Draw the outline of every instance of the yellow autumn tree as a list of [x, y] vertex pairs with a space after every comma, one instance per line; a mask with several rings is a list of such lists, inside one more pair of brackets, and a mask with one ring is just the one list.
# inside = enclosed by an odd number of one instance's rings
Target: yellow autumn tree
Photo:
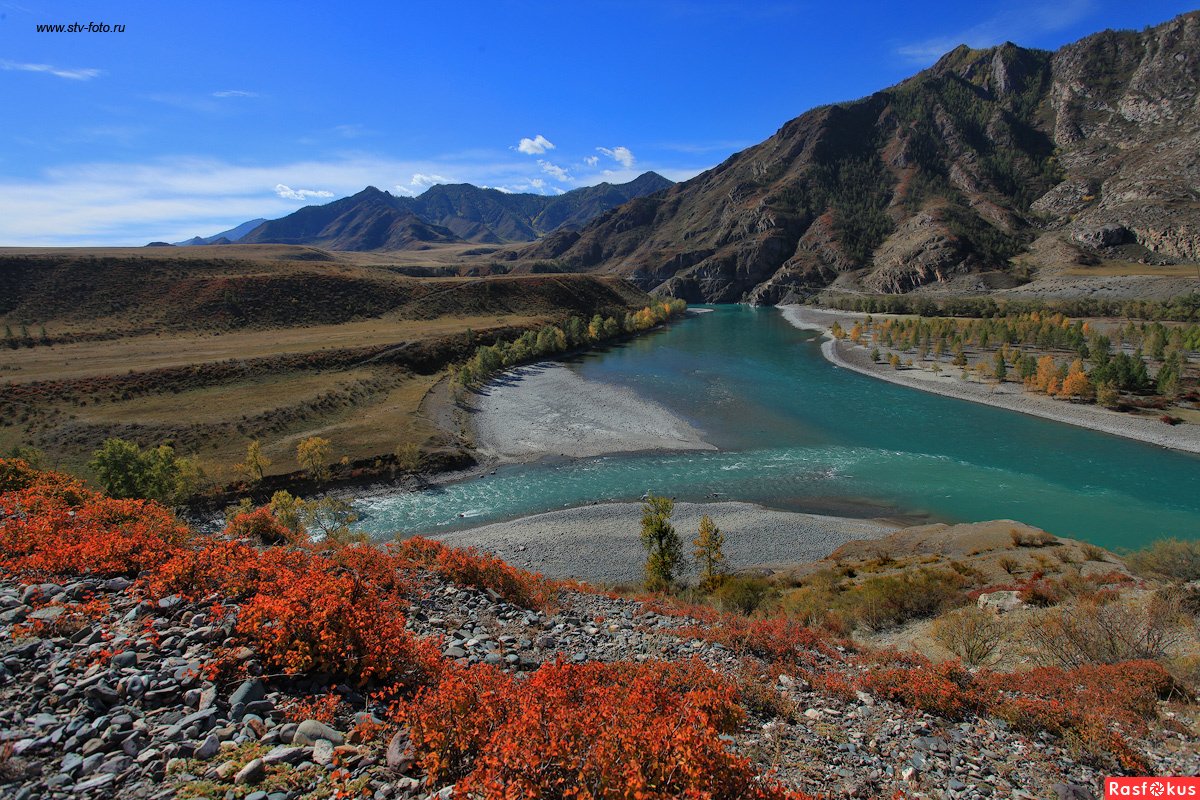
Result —
[[245, 461], [234, 466], [236, 471], [245, 476], [247, 484], [254, 486], [262, 481], [266, 470], [273, 462], [262, 453], [260, 442], [256, 439], [248, 443]]
[[314, 436], [303, 440], [298, 444], [296, 452], [296, 460], [300, 467], [306, 471], [311, 479], [318, 482], [322, 482], [328, 478], [330, 474], [331, 443], [324, 438]]
[[720, 587], [725, 578], [725, 556], [723, 552], [724, 535], [707, 514], [703, 514], [699, 524], [698, 535], [693, 541], [694, 548], [693, 555], [700, 569], [700, 573], [698, 586], [701, 591], [709, 593]]
[[1083, 399], [1090, 399], [1093, 395], [1094, 389], [1085, 371], [1081, 360], [1077, 359], [1072, 363], [1059, 391], [1059, 396], [1064, 398]]
[[1048, 354], [1040, 358], [1037, 363], [1037, 371], [1032, 380], [1032, 389], [1054, 395], [1058, 388], [1059, 378], [1058, 367], [1053, 357]]

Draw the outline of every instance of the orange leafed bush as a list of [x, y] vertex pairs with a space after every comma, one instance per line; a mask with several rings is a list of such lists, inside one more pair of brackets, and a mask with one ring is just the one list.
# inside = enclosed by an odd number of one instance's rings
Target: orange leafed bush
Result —
[[754, 655], [781, 666], [790, 666], [812, 660], [812, 654], [818, 652], [830, 655], [835, 654], [823, 636], [814, 630], [785, 617], [779, 616], [749, 618], [739, 615], [728, 614], [720, 618], [717, 624], [680, 629], [681, 635], [690, 635], [723, 645], [739, 655]]
[[70, 482], [36, 483], [0, 496], [0, 515], [4, 520], [0, 533], [0, 563], [13, 572], [46, 575], [72, 574], [115, 575], [134, 575], [162, 564], [191, 533], [169, 510], [156, 503], [139, 500], [116, 500], [89, 492]]
[[474, 548], [456, 549], [422, 537], [412, 537], [394, 547], [394, 552], [401, 558], [426, 568], [455, 583], [494, 591], [509, 603], [528, 608], [540, 608], [547, 606], [552, 594], [552, 585], [539, 575], [515, 568], [493, 555], [480, 552]]
[[675, 797], [698, 798], [802, 798], [757, 777], [747, 760], [727, 752], [719, 734], [733, 731], [743, 718], [734, 687], [698, 661], [689, 663], [545, 665], [528, 681], [515, 683], [495, 670], [478, 667], [450, 672], [436, 689], [422, 692], [405, 713], [419, 758], [438, 782], [457, 778], [457, 793], [490, 798], [564, 797], [627, 800]]
[[349, 678], [361, 685], [383, 681], [418, 685], [437, 673], [442, 662], [439, 648], [430, 640], [420, 640], [405, 629], [408, 602], [397, 594], [379, 590], [350, 574], [332, 574], [316, 559], [306, 566], [284, 575], [242, 603], [235, 633], [253, 645], [267, 665], [291, 675], [325, 672]]
[[892, 657], [893, 665], [867, 671], [862, 681], [865, 688], [883, 697], [950, 718], [958, 718], [971, 713], [996, 715], [1027, 732], [1047, 731], [1064, 737], [1080, 748], [1085, 755], [1105, 766], [1135, 773], [1147, 769], [1147, 763], [1127, 742], [1125, 733], [1144, 731], [1148, 720], [1156, 714], [1156, 700], [1174, 685], [1164, 667], [1152, 661], [1133, 661], [1120, 664], [1086, 666], [1070, 670], [1048, 667], [1018, 673], [966, 672], [957, 661], [934, 665], [919, 656]]

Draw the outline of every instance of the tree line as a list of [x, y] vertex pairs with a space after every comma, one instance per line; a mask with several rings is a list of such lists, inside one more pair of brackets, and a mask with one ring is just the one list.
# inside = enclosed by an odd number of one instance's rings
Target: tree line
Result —
[[504, 370], [524, 363], [648, 330], [672, 318], [683, 314], [687, 306], [684, 300], [673, 298], [647, 306], [635, 312], [624, 313], [623, 317], [594, 315], [589, 322], [578, 316], [570, 316], [562, 326], [547, 325], [536, 331], [527, 331], [513, 341], [478, 346], [471, 358], [459, 367], [456, 376], [461, 386], [476, 386]]
[[1116, 317], [1137, 320], [1200, 322], [1200, 291], [1166, 300], [1127, 300], [1086, 298], [1049, 300], [982, 297], [940, 298], [905, 295], [827, 295], [822, 297], [822, 305], [839, 310], [875, 314], [913, 314], [926, 317], [944, 316], [953, 317], [992, 317], [1035, 312], [1042, 313], [1060, 313], [1069, 317]]

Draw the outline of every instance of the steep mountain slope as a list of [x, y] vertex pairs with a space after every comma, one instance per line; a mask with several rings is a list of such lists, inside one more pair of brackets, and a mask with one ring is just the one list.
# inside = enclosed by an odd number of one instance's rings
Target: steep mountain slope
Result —
[[320, 206], [309, 206], [283, 218], [263, 223], [239, 240], [244, 243], [310, 244], [337, 250], [398, 250], [433, 242], [463, 241], [494, 244], [531, 241], [544, 234], [565, 226], [581, 226], [602, 212], [635, 198], [669, 188], [673, 183], [649, 171], [633, 181], [619, 185], [604, 183], [554, 196], [505, 193], [495, 189], [483, 189], [469, 184], [437, 185], [415, 198], [397, 197], [371, 186], [355, 195]]
[[817, 108], [787, 123], [772, 138], [661, 194], [637, 199], [600, 216], [581, 232], [561, 231], [523, 250], [522, 259], [553, 260], [567, 270], [603, 270], [631, 275], [642, 286], [693, 300], [779, 302], [833, 284], [860, 291], [901, 292], [922, 288], [968, 292], [1013, 285], [1021, 278], [1009, 258], [1026, 253], [1026, 268], [1065, 263], [1087, 264], [1102, 255], [1159, 263], [1200, 260], [1200, 12], [1193, 12], [1143, 32], [1104, 32], [1050, 53], [1007, 44], [982, 51], [960, 46], [929, 69], [900, 84], [857, 101]]

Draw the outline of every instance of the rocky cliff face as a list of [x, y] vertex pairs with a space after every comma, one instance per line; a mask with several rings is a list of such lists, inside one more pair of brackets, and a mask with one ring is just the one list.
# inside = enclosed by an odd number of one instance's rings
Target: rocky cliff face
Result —
[[549, 259], [570, 270], [601, 270], [629, 274], [644, 287], [691, 300], [778, 302], [803, 296], [833, 283], [862, 291], [893, 292], [991, 288], [1014, 284], [1009, 259], [1023, 253], [1037, 267], [1039, 255], [1052, 254], [1054, 263], [1088, 263], [1106, 255], [1140, 256], [1151, 264], [1199, 260], [1200, 252], [1200, 12], [1192, 12], [1145, 32], [1103, 32], [1051, 53], [1008, 44], [986, 50], [954, 49], [933, 67], [900, 84], [858, 101], [815, 109], [785, 124], [774, 136], [661, 195], [636, 200], [599, 216], [580, 232], [547, 237], [522, 252], [525, 259]]

